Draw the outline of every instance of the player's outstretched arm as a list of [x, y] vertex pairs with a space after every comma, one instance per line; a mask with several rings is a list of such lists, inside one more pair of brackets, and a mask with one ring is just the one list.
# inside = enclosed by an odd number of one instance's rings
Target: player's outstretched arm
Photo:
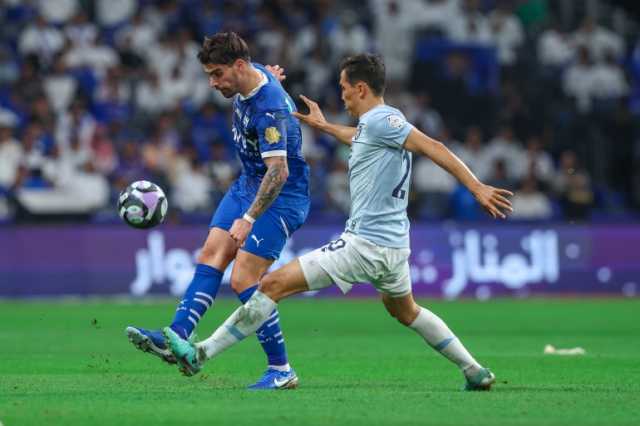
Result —
[[287, 156], [275, 156], [264, 159], [267, 169], [253, 202], [243, 218], [235, 220], [229, 232], [231, 236], [237, 243], [241, 247], [251, 231], [252, 227], [254, 221], [265, 212], [278, 196], [287, 180], [289, 175], [287, 160]]
[[476, 177], [463, 162], [442, 143], [429, 137], [414, 127], [411, 131], [404, 144], [404, 148], [414, 153], [428, 157], [455, 177], [470, 190], [480, 205], [494, 218], [506, 218], [505, 212], [512, 212], [513, 210], [511, 203], [508, 198], [513, 195], [510, 191], [486, 185], [479, 181]]
[[303, 95], [299, 96], [309, 109], [309, 114], [305, 115], [298, 112], [292, 112], [293, 115], [308, 125], [333, 136], [341, 142], [347, 145], [351, 145], [351, 142], [356, 132], [356, 128], [347, 126], [339, 125], [327, 122], [320, 108], [316, 102], [311, 100]]

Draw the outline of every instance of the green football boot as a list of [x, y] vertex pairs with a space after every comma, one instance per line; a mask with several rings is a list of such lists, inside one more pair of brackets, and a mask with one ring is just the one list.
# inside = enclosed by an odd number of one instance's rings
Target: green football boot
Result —
[[494, 374], [490, 370], [486, 368], [481, 368], [475, 375], [466, 377], [466, 384], [464, 390], [467, 391], [489, 391], [496, 378]]
[[169, 327], [166, 327], [162, 329], [168, 347], [176, 358], [179, 368], [183, 375], [188, 376], [192, 376], [196, 374], [201, 370], [203, 363], [200, 359], [198, 354], [198, 350], [193, 342], [189, 340], [185, 340]]

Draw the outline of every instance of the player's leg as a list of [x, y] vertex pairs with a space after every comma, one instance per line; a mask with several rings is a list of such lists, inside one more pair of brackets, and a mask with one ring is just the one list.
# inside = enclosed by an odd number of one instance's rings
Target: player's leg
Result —
[[165, 335], [173, 352], [178, 359], [181, 371], [187, 375], [192, 375], [198, 372], [205, 361], [214, 357], [258, 330], [270, 316], [275, 309], [279, 300], [290, 295], [309, 290], [305, 276], [302, 271], [299, 260], [296, 259], [283, 267], [263, 277], [258, 288], [244, 305], [236, 310], [209, 338], [194, 345], [178, 336], [169, 328], [165, 328]]
[[[276, 383], [290, 387], [294, 387], [298, 380], [296, 373], [289, 364], [283, 333], [281, 329], [278, 309], [274, 309], [266, 320], [255, 333], [267, 358], [267, 369], [259, 379], [249, 387], [249, 389], [264, 390], [277, 388]], [[267, 259], [242, 249], [238, 252], [232, 273], [231, 280], [232, 287], [242, 304], [246, 303], [256, 291], [259, 279], [265, 274], [273, 262], [273, 259]], [[267, 241], [262, 241], [263, 245], [268, 246]], [[247, 247], [255, 251], [256, 247]], [[263, 230], [264, 226], [257, 228]]]
[[[174, 330], [186, 339], [190, 336], [193, 330], [202, 317], [215, 300], [224, 271], [232, 259], [237, 249], [235, 242], [226, 231], [219, 228], [212, 228], [199, 257], [193, 278], [177, 308], [171, 326]], [[126, 334], [135, 347], [143, 351], [157, 356], [169, 363], [175, 363], [175, 359], [166, 345], [161, 330], [146, 329], [129, 325], [126, 329]]]
[[182, 374], [191, 375], [197, 373], [205, 361], [219, 354], [258, 329], [275, 309], [277, 302], [291, 295], [309, 290], [318, 290], [336, 284], [346, 293], [352, 288], [350, 282], [357, 282], [364, 276], [361, 271], [353, 271], [359, 268], [360, 263], [349, 262], [349, 258], [357, 255], [356, 249], [347, 244], [348, 236], [339, 239], [304, 255], [281, 268], [264, 276], [260, 281], [260, 286], [243, 307], [238, 309], [207, 339], [196, 344], [184, 340], [167, 328], [165, 332], [170, 348], [178, 360]]
[[222, 326], [207, 339], [195, 345], [204, 351], [207, 359], [212, 358], [236, 342], [255, 332], [269, 317], [275, 309], [279, 300], [287, 296], [309, 290], [298, 260], [296, 259], [283, 267], [264, 276], [260, 281], [260, 285], [247, 302], [233, 313]]
[[[230, 227], [234, 219], [241, 215], [241, 208], [239, 202], [230, 190], [225, 196], [219, 205], [212, 219], [210, 230], [202, 250], [198, 258], [193, 278], [177, 308], [171, 326], [181, 337], [188, 338], [197, 324], [216, 298], [224, 270], [233, 259], [237, 251], [237, 245], [226, 230]], [[146, 329], [129, 325], [126, 329], [126, 334], [135, 347], [139, 349], [157, 356], [170, 363], [175, 363], [175, 359], [166, 345], [161, 330]]]
[[417, 332], [429, 345], [459, 367], [465, 376], [468, 390], [488, 390], [495, 380], [495, 376], [489, 370], [482, 367], [467, 350], [442, 319], [429, 310], [416, 304], [411, 293], [397, 297], [382, 293], [382, 300], [388, 312], [401, 323]]
[[[254, 293], [258, 287], [257, 283], [271, 265], [280, 255], [290, 234], [290, 230], [298, 227], [299, 219], [285, 211], [270, 209], [258, 218], [254, 224], [250, 234], [243, 247], [238, 251], [231, 278], [231, 284], [238, 297], [243, 304], [247, 302]], [[277, 383], [285, 383], [284, 377], [291, 379], [287, 384], [293, 384], [298, 381], [296, 374], [289, 364], [285, 343], [285, 339], [281, 327], [277, 308], [269, 316], [265, 322], [255, 333], [265, 353], [267, 360], [267, 367], [261, 378], [248, 388], [253, 389], [274, 389], [277, 378]]]
[[210, 231], [206, 241], [198, 257], [194, 276], [177, 308], [171, 327], [184, 338], [188, 338], [206, 312], [213, 304], [218, 292], [225, 269], [234, 258], [237, 252], [237, 245], [226, 230], [214, 226]]

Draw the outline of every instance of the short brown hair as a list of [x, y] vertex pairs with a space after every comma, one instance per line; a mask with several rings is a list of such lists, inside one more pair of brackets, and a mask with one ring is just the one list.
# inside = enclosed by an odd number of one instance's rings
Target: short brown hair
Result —
[[238, 59], [242, 59], [248, 62], [252, 61], [251, 60], [248, 47], [245, 41], [239, 35], [234, 32], [219, 32], [210, 37], [205, 37], [203, 44], [197, 56], [200, 61], [203, 65], [210, 64], [215, 64], [230, 65]]
[[381, 56], [367, 53], [363, 53], [347, 57], [340, 63], [340, 71], [345, 70], [346, 79], [351, 85], [355, 85], [359, 81], [365, 82], [376, 96], [383, 96], [385, 89], [385, 67], [384, 62]]

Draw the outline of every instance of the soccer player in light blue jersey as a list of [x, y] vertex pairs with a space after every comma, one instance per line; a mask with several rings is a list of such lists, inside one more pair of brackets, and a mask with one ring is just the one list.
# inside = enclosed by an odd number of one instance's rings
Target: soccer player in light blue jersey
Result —
[[344, 232], [340, 238], [295, 260], [261, 279], [259, 288], [245, 305], [237, 310], [206, 340], [196, 343], [184, 340], [169, 328], [164, 329], [165, 335], [183, 373], [189, 375], [197, 373], [205, 362], [254, 332], [274, 310], [281, 299], [297, 293], [336, 285], [346, 294], [355, 282], [371, 282], [382, 295], [382, 300], [389, 313], [404, 325], [414, 330], [433, 348], [458, 366], [465, 377], [467, 390], [488, 390], [495, 381], [495, 374], [479, 364], [442, 320], [429, 310], [416, 304], [412, 295], [408, 258], [410, 253], [407, 209], [412, 154], [427, 156], [454, 176], [472, 192], [479, 204], [495, 218], [505, 218], [505, 212], [512, 211], [509, 191], [482, 184], [463, 163], [441, 143], [427, 136], [407, 122], [402, 112], [384, 104], [385, 73], [382, 59], [377, 55], [362, 54], [347, 58], [341, 65], [340, 85], [345, 108], [360, 121], [356, 128], [328, 123], [316, 103], [302, 96], [310, 111], [308, 115], [293, 113], [301, 120], [351, 146], [349, 162], [349, 182], [351, 197], [351, 212]]
[[[177, 335], [187, 340], [203, 315], [214, 303], [224, 271], [231, 262], [235, 260], [231, 276], [231, 286], [243, 304], [248, 300], [257, 288], [256, 284], [280, 254], [287, 240], [304, 222], [309, 210], [309, 169], [301, 153], [301, 133], [299, 121], [292, 114], [295, 110], [294, 103], [279, 82], [284, 76], [278, 66], [268, 68], [251, 62], [248, 48], [243, 39], [233, 32], [224, 32], [206, 38], [198, 55], [211, 86], [227, 98], [233, 98], [233, 137], [242, 165], [242, 173], [220, 202], [210, 222], [208, 235], [198, 259], [194, 277], [178, 306], [170, 328]], [[255, 331], [267, 357], [268, 366], [264, 375], [250, 389], [272, 389], [295, 388], [299, 379], [288, 362], [283, 333], [280, 328], [278, 311], [274, 308]], [[170, 363], [175, 363], [175, 358], [167, 346], [161, 331], [129, 326], [126, 330], [129, 339], [137, 348], [157, 356]]]

